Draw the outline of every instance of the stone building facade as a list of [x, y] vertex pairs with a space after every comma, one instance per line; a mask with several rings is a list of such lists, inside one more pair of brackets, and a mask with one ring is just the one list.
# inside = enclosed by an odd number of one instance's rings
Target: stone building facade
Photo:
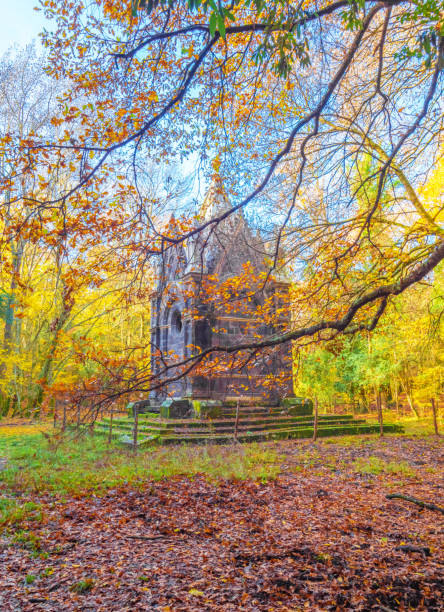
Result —
[[[265, 302], [283, 310], [281, 297], [288, 293], [289, 283], [281, 279], [268, 280], [264, 287], [258, 287], [253, 296], [247, 292], [243, 295], [241, 286], [234, 300], [225, 299], [216, 292], [214, 300], [208, 298], [208, 288], [225, 283], [230, 287], [230, 279], [248, 276], [249, 271], [258, 276], [266, 274], [268, 252], [261, 237], [251, 230], [242, 212], [235, 212], [216, 225], [211, 225], [192, 240], [171, 250], [158, 270], [158, 284], [151, 299], [152, 373], [160, 376], [165, 363], [175, 364], [211, 346], [231, 346], [267, 337], [287, 328], [290, 316], [288, 309], [267, 326], [257, 313]], [[193, 372], [167, 384], [153, 394], [154, 398], [178, 397], [194, 399], [232, 399], [236, 397], [273, 398], [292, 395], [292, 370], [291, 345], [287, 343], [270, 353], [256, 355], [246, 363], [231, 368], [227, 362], [212, 375], [197, 375]], [[201, 210], [201, 222], [218, 218], [231, 208], [220, 180], [216, 176], [205, 198]], [[279, 384], [270, 382], [276, 373], [280, 374]], [[168, 372], [169, 378], [180, 372], [173, 367]]]

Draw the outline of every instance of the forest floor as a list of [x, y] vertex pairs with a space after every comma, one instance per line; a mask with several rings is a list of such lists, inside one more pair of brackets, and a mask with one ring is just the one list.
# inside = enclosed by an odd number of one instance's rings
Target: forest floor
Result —
[[24, 423], [16, 430], [0, 427], [0, 527], [0, 609], [5, 612], [50, 610], [133, 611], [343, 610], [444, 610], [444, 514], [398, 498], [388, 499], [388, 494], [399, 493], [444, 507], [444, 438], [432, 436], [349, 437], [311, 441], [286, 441], [240, 446], [154, 449], [135, 456], [94, 440], [54, 442]]

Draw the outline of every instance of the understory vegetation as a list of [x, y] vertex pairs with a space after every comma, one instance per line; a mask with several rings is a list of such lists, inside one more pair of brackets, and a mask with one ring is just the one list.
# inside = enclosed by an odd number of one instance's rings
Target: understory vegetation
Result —
[[[291, 448], [292, 442], [262, 443], [194, 446], [185, 444], [171, 447], [160, 447], [156, 445], [136, 452], [124, 449], [117, 443], [108, 444], [103, 438], [73, 431], [62, 435], [49, 424], [42, 428], [39, 424], [25, 425], [13, 425], [0, 427], [0, 480], [2, 489], [7, 495], [3, 508], [3, 525], [10, 519], [4, 518], [18, 510], [8, 494], [54, 496], [72, 495], [76, 496], [103, 495], [111, 488], [123, 486], [145, 486], [147, 481], [182, 476], [192, 477], [202, 475], [215, 483], [221, 479], [242, 480], [251, 479], [265, 482], [278, 476], [286, 462], [285, 448]], [[325, 464], [329, 466], [328, 449], [335, 447], [365, 449], [365, 453], [350, 465], [356, 472], [377, 474], [387, 473], [411, 475], [409, 465], [402, 461], [386, 461], [367, 455], [367, 450], [379, 445], [390, 444], [390, 440], [405, 436], [434, 441], [432, 419], [401, 419], [407, 433], [389, 437], [386, 442], [372, 436], [344, 436], [337, 440], [333, 438], [314, 443], [307, 441], [295, 443], [295, 447], [300, 454], [299, 460], [293, 464], [298, 468], [316, 464], [319, 459], [318, 448], [324, 449]], [[18, 522], [21, 510], [26, 515], [36, 509], [31, 505], [27, 507], [26, 503], [11, 522]]]
[[[444, 562], [434, 510], [417, 506], [424, 501], [439, 509], [442, 496], [437, 485], [443, 466], [443, 438], [431, 434], [433, 424], [410, 419], [410, 434], [384, 437], [352, 436], [318, 441], [285, 441], [246, 445], [154, 447], [134, 454], [94, 438], [68, 439], [47, 438], [50, 428], [43, 434], [34, 426], [0, 427], [0, 484], [1, 576], [9, 583], [0, 596], [4, 610], [18, 603], [43, 611], [48, 603], [73, 609], [86, 606], [102, 610], [121, 610], [122, 600], [133, 609], [160, 605], [162, 609], [284, 609], [296, 601], [315, 601], [319, 609], [370, 609], [374, 603], [397, 610], [438, 610], [443, 593], [439, 577]], [[166, 575], [176, 577], [166, 588], [162, 582]], [[370, 580], [361, 582], [361, 569]]]

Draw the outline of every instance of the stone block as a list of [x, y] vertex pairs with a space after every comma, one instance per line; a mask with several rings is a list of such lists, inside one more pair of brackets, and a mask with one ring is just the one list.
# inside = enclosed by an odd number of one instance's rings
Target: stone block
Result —
[[128, 403], [127, 406], [128, 415], [133, 418], [137, 409], [138, 414], [155, 413], [159, 413], [159, 406], [152, 403], [153, 402], [149, 399], [145, 400], [141, 400], [133, 402]]
[[312, 400], [304, 398], [298, 397], [286, 397], [281, 400], [281, 405], [290, 415], [295, 416], [308, 416], [313, 414], [313, 404]]
[[187, 418], [193, 416], [193, 412], [190, 400], [186, 399], [176, 398], [172, 398], [164, 401], [161, 405], [160, 410], [160, 414], [162, 418]]
[[217, 418], [221, 416], [222, 406], [220, 402], [216, 400], [192, 400], [193, 410], [195, 417], [200, 419], [213, 418]]

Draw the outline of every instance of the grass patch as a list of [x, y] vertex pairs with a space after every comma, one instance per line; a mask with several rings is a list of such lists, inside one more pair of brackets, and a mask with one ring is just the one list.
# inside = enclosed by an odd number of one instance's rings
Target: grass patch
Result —
[[359, 458], [352, 463], [352, 466], [355, 471], [362, 474], [369, 474], [378, 475], [383, 473], [388, 474], [393, 474], [402, 475], [408, 477], [414, 477], [416, 474], [407, 462], [403, 461], [397, 462], [393, 461], [387, 462], [375, 456], [371, 456], [367, 458]]
[[[48, 433], [42, 435], [42, 431], [51, 432], [51, 423], [32, 425], [0, 426], [0, 458], [8, 460], [0, 472], [0, 493], [6, 494], [0, 504], [0, 527], [19, 526], [26, 521], [38, 521], [42, 519], [40, 508], [21, 502], [16, 493], [36, 495], [52, 494], [58, 496], [100, 494], [106, 490], [124, 485], [142, 486], [149, 479], [158, 480], [174, 476], [194, 476], [201, 473], [211, 480], [226, 479], [249, 479], [265, 481], [275, 478], [280, 472], [284, 457], [274, 448], [267, 445], [255, 443], [218, 446], [154, 446], [139, 450], [137, 454], [114, 443], [109, 446], [104, 436], [87, 436], [78, 440], [63, 439], [57, 444], [48, 443]], [[314, 448], [309, 444], [302, 446], [297, 462], [304, 468], [315, 468], [327, 461], [317, 451], [325, 445], [347, 446], [379, 445], [385, 443], [375, 436], [349, 436], [339, 438], [318, 440]], [[372, 474], [389, 473], [414, 476], [412, 468], [405, 462], [385, 462], [375, 457], [366, 460], [358, 459], [353, 466], [356, 471]], [[418, 436], [431, 431], [431, 422], [403, 419], [402, 424], [407, 427], [407, 432], [414, 430]], [[335, 469], [338, 462], [327, 458], [328, 467]]]
[[69, 590], [75, 593], [79, 594], [83, 594], [89, 591], [93, 588], [95, 584], [94, 580], [90, 579], [86, 579], [75, 583], [74, 584], [70, 586]]
[[17, 544], [21, 547], [31, 551], [32, 553], [37, 554], [41, 552], [41, 543], [39, 537], [31, 531], [20, 530], [15, 533], [12, 541]]
[[35, 423], [13, 424], [14, 423], [6, 424], [0, 424], [0, 451], [8, 445], [8, 440], [24, 436], [37, 435], [43, 432], [49, 432], [53, 430], [53, 426], [51, 422], [45, 421]]
[[0, 528], [11, 527], [16, 527], [21, 525], [25, 522], [34, 522], [39, 523], [42, 521], [43, 515], [42, 510], [40, 505], [30, 501], [23, 503], [13, 498], [9, 498], [5, 497], [0, 499]]
[[316, 442], [322, 445], [337, 445], [343, 447], [358, 447], [366, 445], [367, 446], [374, 446], [378, 444], [380, 440], [380, 438], [374, 434], [369, 435], [346, 435], [339, 437], [320, 439]]
[[[3, 490], [41, 495], [48, 493], [59, 495], [86, 495], [90, 493], [98, 494], [116, 486], [141, 484], [149, 479], [158, 480], [172, 476], [205, 474], [209, 479], [252, 479], [265, 481], [279, 475], [282, 458], [275, 450], [257, 444], [243, 445], [198, 447], [194, 446], [160, 447], [151, 448], [134, 453], [116, 446], [108, 446], [101, 437], [88, 437], [78, 440], [65, 440], [53, 448], [41, 434], [34, 434], [9, 437], [6, 444], [3, 438], [0, 443], [0, 453], [9, 460], [0, 474], [0, 485]], [[12, 505], [7, 510], [6, 522], [12, 522], [14, 512], [21, 513], [20, 509]], [[22, 512], [32, 512], [30, 506]]]
[[[414, 416], [405, 416], [399, 417], [393, 412], [384, 412], [383, 421], [385, 423], [392, 423], [400, 425], [404, 428], [404, 433], [391, 433], [390, 436], [406, 436], [425, 437], [434, 435], [434, 427], [432, 417], [422, 417], [418, 419]], [[363, 415], [367, 423], [372, 424], [377, 424], [377, 417], [374, 413], [370, 415]], [[438, 428], [441, 434], [444, 434], [444, 422], [442, 418], [438, 418]]]
[[[433, 419], [425, 417], [418, 420], [414, 417], [405, 417], [398, 422], [404, 427], [404, 435], [422, 437], [429, 436], [434, 434], [434, 428]], [[444, 422], [438, 420], [438, 428], [441, 434], [444, 434]]]

